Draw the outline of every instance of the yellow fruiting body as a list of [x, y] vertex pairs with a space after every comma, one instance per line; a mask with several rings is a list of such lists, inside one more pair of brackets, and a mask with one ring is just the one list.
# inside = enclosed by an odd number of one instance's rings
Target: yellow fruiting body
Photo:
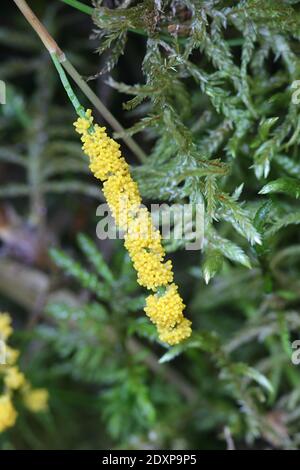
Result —
[[17, 413], [12, 403], [11, 399], [9, 395], [2, 395], [4, 396], [0, 396], [0, 433], [7, 429], [8, 428], [14, 426], [15, 423], [17, 418]]
[[14, 366], [12, 367], [6, 368], [4, 372], [4, 383], [8, 389], [15, 390], [16, 390], [23, 386], [25, 382], [25, 378], [23, 373], [19, 371], [18, 367]]
[[[5, 350], [6, 348], [6, 362], [8, 366], [10, 366], [14, 365], [17, 361], [19, 357], [20, 353], [18, 350], [14, 349], [7, 345], [6, 344]], [[1, 318], [1, 313], [0, 316]]]
[[30, 411], [35, 412], [39, 412], [46, 411], [48, 408], [48, 404], [49, 394], [47, 390], [42, 388], [38, 389], [32, 389], [30, 388], [24, 392], [23, 397], [24, 403], [25, 405]]
[[[88, 109], [84, 117], [80, 117], [74, 124], [76, 131], [80, 134], [84, 152], [90, 159], [90, 168], [95, 177], [103, 181], [103, 192], [118, 227], [124, 231], [125, 246], [129, 253], [136, 271], [139, 284], [157, 293], [147, 298], [145, 312], [157, 327], [160, 339], [169, 344], [177, 344], [191, 335], [191, 322], [183, 317], [184, 305], [178, 291], [177, 286], [173, 282], [172, 261], [165, 261], [165, 252], [161, 242], [161, 234], [153, 225], [150, 213], [145, 207], [141, 207], [141, 198], [137, 184], [131, 177], [129, 167], [121, 153], [119, 144], [107, 135], [105, 128], [93, 123], [92, 111]], [[165, 289], [164, 293], [160, 292]]]
[[187, 319], [183, 317], [182, 321], [175, 327], [177, 328], [165, 328], [161, 330], [158, 330], [159, 332], [160, 339], [164, 342], [165, 342], [171, 345], [177, 344], [179, 343], [190, 336], [192, 331], [191, 328], [191, 322]]
[[183, 318], [182, 313], [185, 306], [178, 292], [176, 284], [171, 284], [165, 291], [164, 295], [159, 295], [159, 293], [152, 295], [148, 296], [146, 303], [145, 312], [157, 326], [158, 330], [162, 330], [166, 328], [173, 328], [181, 322]]
[[[23, 400], [23, 402], [31, 411], [36, 412], [47, 410], [48, 395], [48, 391], [44, 389], [32, 389], [31, 384], [26, 380], [24, 374], [18, 369], [17, 362], [20, 353], [6, 344], [3, 349], [4, 357], [0, 366], [0, 389], [4, 391], [0, 395], [0, 433], [15, 425], [17, 414], [13, 404], [14, 394], [19, 393]], [[13, 332], [11, 325], [11, 318], [9, 314], [5, 313], [0, 313], [0, 339], [5, 342]]]
[[0, 316], [0, 339], [4, 341], [11, 335], [13, 330], [11, 324], [11, 319], [8, 313], [1, 313]]

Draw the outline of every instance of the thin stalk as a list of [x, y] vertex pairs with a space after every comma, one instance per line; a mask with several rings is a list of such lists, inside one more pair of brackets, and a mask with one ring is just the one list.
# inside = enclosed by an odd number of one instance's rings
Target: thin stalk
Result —
[[[95, 9], [95, 8], [90, 7], [77, 0], [59, 0], [77, 9], [78, 10], [91, 16], [93, 16]], [[141, 29], [135, 28], [128, 28], [129, 31], [143, 36], [147, 36], [147, 32]], [[107, 15], [102, 15], [102, 18], [109, 18], [109, 16]]]
[[85, 116], [85, 112], [84, 109], [80, 103], [71, 86], [57, 55], [53, 53], [52, 52], [51, 57], [59, 75], [62, 83], [69, 98], [78, 116], [83, 117]]
[[133, 139], [133, 138], [125, 134], [125, 130], [122, 126], [92, 90], [70, 62], [49, 33], [27, 4], [25, 0], [13, 0], [16, 4], [27, 20], [38, 35], [50, 54], [62, 81], [68, 95], [77, 112], [82, 115], [82, 108], [76, 97], [66, 76], [63, 72], [62, 68], [59, 63], [61, 63], [65, 69], [93, 105], [116, 132], [120, 133], [122, 139], [141, 162], [145, 161], [146, 157], [145, 153], [143, 151]]
[[64, 56], [63, 60], [61, 62], [62, 65], [77, 85], [89, 100], [95, 107], [103, 117], [110, 125], [114, 130], [120, 134], [120, 137], [137, 157], [141, 162], [145, 161], [147, 157], [143, 151], [133, 139], [129, 136], [125, 134], [125, 130], [123, 127], [106, 107], [77, 71], [68, 59]]
[[25, 0], [13, 0], [32, 27], [36, 32], [47, 49], [51, 53], [56, 53], [59, 55], [64, 54], [60, 49], [55, 41], [44, 26], [37, 17], [28, 5]]
[[60, 0], [67, 4], [79, 10], [80, 11], [89, 15], [92, 15], [94, 10], [94, 8], [90, 7], [87, 5], [82, 3], [82, 2], [75, 0]]
[[[72, 64], [65, 59], [65, 55], [63, 62], [60, 62], [59, 59], [55, 53], [51, 53], [51, 57], [53, 61], [67, 94], [77, 114], [81, 117], [85, 117], [85, 111], [74, 92], [71, 86], [63, 68], [62, 65], [64, 65], [66, 69], [73, 78], [74, 80], [94, 104], [97, 103], [96, 107], [99, 109], [100, 107], [100, 112], [105, 116], [107, 121], [117, 130], [119, 129], [119, 132], [124, 132], [124, 129], [122, 127], [110, 112], [107, 110], [99, 99], [80, 76]], [[127, 141], [127, 145], [135, 152], [139, 152], [139, 148], [132, 145], [132, 141]], [[126, 135], [124, 139], [126, 141]]]

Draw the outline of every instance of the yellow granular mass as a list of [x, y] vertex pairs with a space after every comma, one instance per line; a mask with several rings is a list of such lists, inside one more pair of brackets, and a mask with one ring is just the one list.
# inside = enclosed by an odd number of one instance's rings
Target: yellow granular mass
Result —
[[164, 294], [160, 295], [159, 294], [151, 295], [147, 298], [145, 310], [146, 314], [157, 327], [159, 336], [162, 341], [172, 345], [176, 344], [180, 342], [191, 335], [191, 322], [183, 317], [183, 310], [185, 306], [178, 292], [178, 288], [175, 284], [171, 284], [166, 290]]
[[138, 282], [143, 286], [149, 289], [155, 290], [159, 287], [168, 285], [173, 280], [172, 265], [170, 261], [164, 262], [165, 253], [161, 243], [161, 237], [159, 231], [154, 228], [150, 214], [146, 208], [139, 208], [135, 217], [130, 219], [128, 230], [125, 236], [125, 245], [133, 262], [134, 267], [138, 274]]
[[170, 328], [158, 329], [159, 337], [162, 341], [171, 345], [174, 345], [179, 343], [190, 336], [192, 331], [191, 328], [191, 322], [187, 319], [183, 317], [183, 318], [180, 323], [173, 328]]
[[84, 135], [89, 129], [92, 126], [93, 122], [92, 112], [89, 108], [85, 113], [85, 117], [81, 117], [77, 119], [77, 120], [74, 124], [75, 128], [77, 132]]
[[13, 331], [11, 324], [11, 319], [8, 313], [0, 313], [0, 339], [5, 341], [12, 333]]
[[13, 405], [9, 396], [7, 395], [3, 395], [1, 396], [0, 397], [0, 433], [7, 429], [8, 428], [14, 426], [17, 417], [17, 413]]
[[[22, 397], [24, 403], [31, 411], [35, 412], [47, 410], [48, 394], [47, 390], [41, 389], [32, 389], [31, 384], [25, 378], [24, 374], [21, 372], [16, 364], [20, 353], [6, 344], [4, 362], [0, 368], [0, 390], [4, 392], [0, 397], [0, 433], [4, 431], [8, 428], [14, 426], [17, 418], [17, 413], [13, 405], [14, 399], [16, 394]], [[11, 318], [9, 314], [0, 314], [0, 322], [2, 337], [6, 339], [13, 331], [11, 327]]]
[[147, 298], [145, 311], [152, 321], [157, 326], [160, 339], [168, 344], [175, 344], [189, 337], [191, 333], [191, 323], [183, 317], [184, 304], [177, 290], [177, 286], [173, 283], [172, 261], [165, 261], [165, 252], [162, 246], [160, 233], [153, 225], [151, 217], [147, 209], [141, 207], [141, 199], [137, 185], [133, 180], [130, 174], [129, 167], [121, 155], [120, 146], [106, 134], [105, 128], [93, 124], [93, 118], [89, 109], [84, 118], [80, 117], [74, 124], [76, 131], [80, 134], [84, 153], [89, 156], [91, 172], [103, 182], [103, 192], [118, 227], [124, 231], [125, 246], [129, 253], [136, 271], [139, 284], [155, 292], [160, 287], [167, 288], [164, 295], [151, 295]]
[[[105, 132], [105, 128], [100, 128], [97, 124], [94, 128], [94, 133], [86, 135], [83, 140], [83, 151], [90, 156], [90, 168], [96, 177], [102, 180], [106, 180], [112, 174], [119, 172], [124, 175], [128, 174], [128, 167], [126, 162], [121, 156], [120, 147], [118, 143], [108, 137]], [[98, 156], [101, 152], [102, 164], [99, 164]]]
[[39, 412], [46, 411], [48, 408], [48, 404], [49, 394], [47, 390], [42, 388], [38, 389], [30, 389], [26, 390], [23, 396], [24, 403], [25, 405], [30, 411], [35, 412]]
[[7, 345], [6, 346], [6, 361], [7, 365], [11, 366], [15, 364], [17, 361], [19, 357], [20, 353], [18, 350], [14, 349]]
[[[143, 251], [133, 252], [129, 251], [130, 256], [133, 262], [133, 266], [137, 272], [138, 278], [138, 282], [140, 285], [149, 289], [155, 290], [159, 287], [164, 286], [171, 282], [173, 278], [172, 267], [171, 260], [163, 263], [160, 256], [153, 255], [153, 253], [142, 250]], [[125, 246], [127, 249], [127, 245], [125, 241]]]
[[5, 374], [4, 379], [4, 383], [8, 389], [18, 390], [25, 382], [25, 378], [23, 373], [19, 371], [18, 367], [15, 366], [13, 367], [6, 368], [4, 374]]
[[127, 248], [136, 250], [141, 249], [146, 249], [163, 257], [165, 256], [165, 252], [162, 246], [161, 241], [161, 237], [160, 233], [153, 225], [150, 213], [148, 211], [146, 207], [140, 207], [136, 210], [134, 218], [130, 213], [130, 223], [126, 235], [126, 239], [132, 248]]
[[135, 215], [141, 203], [141, 199], [139, 193], [137, 184], [132, 180], [129, 174], [124, 175], [120, 173], [117, 173], [110, 176], [107, 181], [104, 182], [103, 187], [103, 193], [119, 228], [124, 230], [128, 230], [128, 225], [130, 221]]
[[185, 306], [178, 292], [178, 288], [175, 284], [171, 284], [171, 285], [167, 287], [165, 293], [161, 295], [158, 293], [148, 296], [146, 303], [145, 311], [147, 315], [151, 320], [159, 329], [166, 328], [173, 328], [182, 320], [183, 316], [182, 312]]

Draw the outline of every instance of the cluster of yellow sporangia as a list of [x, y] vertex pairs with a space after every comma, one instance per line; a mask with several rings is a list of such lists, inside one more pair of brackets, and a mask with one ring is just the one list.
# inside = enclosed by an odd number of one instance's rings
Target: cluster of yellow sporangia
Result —
[[26, 379], [24, 375], [19, 369], [17, 363], [19, 352], [9, 346], [6, 342], [13, 332], [11, 324], [11, 317], [6, 313], [0, 313], [0, 379], [2, 392], [0, 395], [0, 433], [10, 427], [14, 426], [17, 418], [17, 412], [13, 403], [14, 394], [19, 393], [26, 407], [33, 412], [38, 412], [46, 410], [48, 399], [48, 392], [44, 389], [32, 389], [31, 385]]
[[87, 110], [85, 117], [80, 117], [74, 124], [76, 130], [81, 136], [84, 152], [90, 159], [90, 168], [94, 175], [103, 182], [103, 192], [118, 227], [124, 231], [125, 246], [129, 253], [138, 276], [139, 284], [156, 293], [147, 297], [145, 311], [148, 316], [157, 327], [160, 339], [171, 345], [176, 344], [190, 336], [191, 332], [191, 322], [183, 316], [184, 304], [173, 281], [173, 274], [171, 261], [165, 261], [165, 252], [162, 246], [160, 233], [153, 225], [150, 213], [146, 208], [141, 206], [142, 202], [137, 184], [131, 177], [128, 164], [121, 155], [119, 144], [107, 136], [105, 128], [93, 123], [93, 118], [91, 114], [91, 110]]

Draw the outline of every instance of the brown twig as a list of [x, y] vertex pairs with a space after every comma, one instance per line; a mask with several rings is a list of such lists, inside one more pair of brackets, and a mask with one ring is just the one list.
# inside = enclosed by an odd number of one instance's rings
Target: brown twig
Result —
[[55, 53], [59, 56], [63, 56], [63, 53], [55, 41], [44, 26], [33, 12], [26, 2], [27, 1], [21, 0], [13, 0], [16, 4], [24, 16], [39, 36], [41, 40], [49, 52], [51, 54]]

